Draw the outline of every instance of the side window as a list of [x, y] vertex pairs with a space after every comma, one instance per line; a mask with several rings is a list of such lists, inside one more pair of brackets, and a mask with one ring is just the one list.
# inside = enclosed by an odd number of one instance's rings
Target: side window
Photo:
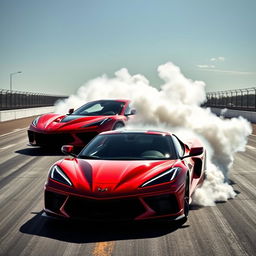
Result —
[[98, 112], [102, 110], [103, 108], [100, 104], [97, 104], [93, 105], [85, 110], [87, 111], [85, 112], [89, 113]]
[[172, 138], [173, 142], [178, 154], [180, 157], [184, 155], [185, 151], [184, 147], [177, 138], [177, 137], [173, 135]]
[[124, 114], [127, 115], [129, 115], [131, 111], [131, 105], [129, 104], [126, 109]]

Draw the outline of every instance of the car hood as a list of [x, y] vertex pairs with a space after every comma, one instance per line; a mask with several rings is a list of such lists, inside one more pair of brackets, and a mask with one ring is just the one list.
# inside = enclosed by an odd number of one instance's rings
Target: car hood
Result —
[[81, 128], [82, 126], [89, 125], [89, 124], [103, 120], [106, 118], [111, 118], [108, 116], [90, 116], [70, 115], [69, 115], [47, 114], [40, 117], [39, 122], [38, 120], [37, 128], [46, 131], [54, 131], [70, 129], [71, 130]]
[[109, 196], [118, 194], [122, 195], [136, 193], [141, 190], [140, 186], [145, 182], [173, 166], [178, 160], [168, 160], [148, 161], [140, 160], [136, 161], [132, 160], [120, 160], [116, 161], [108, 160], [102, 160], [66, 159], [61, 162], [61, 167], [71, 181], [75, 190], [79, 193], [101, 197]]

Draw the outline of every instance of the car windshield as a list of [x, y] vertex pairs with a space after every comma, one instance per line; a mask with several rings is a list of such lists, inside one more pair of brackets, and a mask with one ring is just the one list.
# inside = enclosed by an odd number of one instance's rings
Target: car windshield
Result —
[[104, 100], [102, 101], [98, 101], [90, 102], [82, 106], [73, 112], [72, 115], [95, 116], [115, 115], [122, 113], [121, 112], [125, 104], [124, 102], [118, 101]]
[[105, 134], [99, 135], [90, 142], [81, 152], [78, 156], [78, 158], [91, 159], [118, 160], [157, 160], [176, 159], [176, 155], [172, 141], [169, 136], [164, 136], [160, 134], [138, 133], [118, 133], [116, 134]]

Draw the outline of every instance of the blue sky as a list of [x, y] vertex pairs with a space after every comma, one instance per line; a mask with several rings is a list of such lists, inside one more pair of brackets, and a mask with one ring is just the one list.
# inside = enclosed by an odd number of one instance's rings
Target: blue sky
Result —
[[256, 0], [217, 0], [213, 1], [201, 0], [182, 0], [178, 1], [166, 0], [90, 0], [0, 0], [0, 88], [9, 89], [9, 73], [21, 70], [23, 74], [18, 74], [13, 77], [13, 88], [17, 90], [66, 95], [73, 93], [88, 80], [96, 77], [105, 73], [112, 77], [116, 70], [126, 66], [131, 74], [142, 73], [157, 87], [162, 83], [157, 75], [157, 67], [161, 64], [171, 61], [180, 67], [185, 76], [194, 80], [202, 80], [206, 82], [208, 91], [223, 90], [256, 86]]

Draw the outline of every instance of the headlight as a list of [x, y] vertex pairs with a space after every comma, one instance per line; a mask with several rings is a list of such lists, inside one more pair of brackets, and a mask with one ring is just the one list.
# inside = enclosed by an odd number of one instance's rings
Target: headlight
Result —
[[94, 126], [98, 126], [102, 125], [107, 122], [111, 120], [111, 118], [106, 118], [102, 120], [96, 122], [90, 123], [81, 127], [82, 128]]
[[171, 181], [175, 179], [181, 170], [181, 168], [179, 167], [175, 167], [173, 168], [172, 168], [155, 177], [148, 181], [142, 184], [141, 187], [143, 187], [155, 185]]
[[50, 178], [66, 185], [72, 186], [72, 184], [68, 177], [66, 175], [61, 169], [58, 165], [55, 165], [51, 168], [50, 173]]
[[40, 116], [36, 117], [32, 122], [32, 125], [36, 127], [40, 118]]

